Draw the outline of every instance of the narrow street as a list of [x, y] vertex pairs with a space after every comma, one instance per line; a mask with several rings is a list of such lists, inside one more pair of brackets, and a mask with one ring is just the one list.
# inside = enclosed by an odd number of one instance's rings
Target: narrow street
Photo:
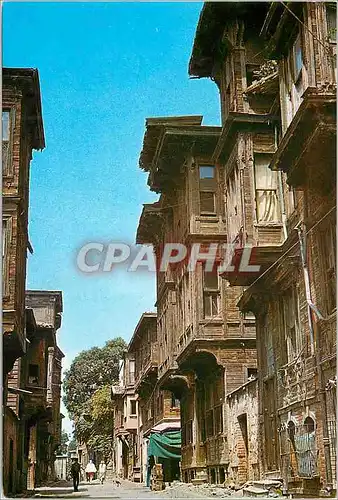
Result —
[[71, 482], [61, 481], [59, 485], [48, 486], [36, 488], [34, 498], [105, 498], [128, 499], [155, 499], [165, 499], [174, 498], [178, 499], [182, 498], [197, 498], [210, 499], [220, 495], [207, 496], [196, 491], [196, 489], [180, 483], [180, 487], [167, 488], [166, 490], [159, 492], [152, 491], [147, 487], [142, 484], [135, 483], [130, 481], [122, 480], [119, 487], [115, 483], [108, 481], [102, 485], [96, 480], [91, 484], [81, 481], [78, 492], [74, 492]]
[[[174, 499], [178, 500], [193, 499], [197, 499], [211, 500], [217, 498], [231, 498], [232, 500], [246, 498], [241, 491], [232, 491], [219, 487], [210, 485], [198, 486], [197, 487], [186, 483], [176, 483], [162, 491], [152, 491], [144, 485], [125, 480], [121, 480], [121, 485], [119, 486], [110, 481], [105, 482], [102, 486], [97, 479], [91, 484], [81, 481], [78, 492], [73, 492], [72, 482], [61, 481], [57, 484], [50, 486], [36, 488], [34, 498], [108, 498], [128, 500], [163, 500]], [[265, 500], [273, 498], [273, 494], [268, 496], [260, 496], [260, 499]], [[301, 500], [310, 500], [303, 497]]]

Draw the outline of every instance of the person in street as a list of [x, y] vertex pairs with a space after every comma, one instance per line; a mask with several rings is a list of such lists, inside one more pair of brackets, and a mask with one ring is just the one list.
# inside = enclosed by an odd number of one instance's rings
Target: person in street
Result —
[[86, 467], [85, 471], [88, 476], [89, 480], [90, 484], [94, 478], [94, 476], [97, 471], [95, 464], [91, 461], [93, 460], [89, 460], [89, 462]]
[[78, 458], [74, 458], [72, 462], [71, 469], [71, 474], [73, 481], [74, 492], [77, 492], [78, 490], [79, 483], [80, 469], [80, 465], [78, 461]]
[[101, 483], [102, 485], [105, 479], [106, 471], [106, 465], [103, 460], [102, 460], [99, 466], [99, 479]]

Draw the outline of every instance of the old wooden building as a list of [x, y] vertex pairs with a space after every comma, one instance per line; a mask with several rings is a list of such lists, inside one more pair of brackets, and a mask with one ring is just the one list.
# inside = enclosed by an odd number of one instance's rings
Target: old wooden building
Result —
[[3, 387], [4, 415], [3, 425], [4, 435], [4, 485], [4, 493], [15, 491], [20, 485], [20, 473], [16, 473], [17, 442], [17, 417], [6, 405], [7, 395], [7, 378], [16, 360], [27, 352], [27, 339], [32, 334], [33, 322], [30, 312], [25, 312], [26, 265], [27, 249], [31, 249], [28, 233], [29, 179], [30, 164], [34, 150], [42, 150], [45, 146], [38, 71], [34, 69], [14, 68], [3, 68], [2, 73], [2, 201], [3, 205], [2, 220], [3, 230], [2, 234], [3, 246], [2, 269], [3, 297]]
[[61, 365], [63, 354], [57, 344], [56, 333], [61, 324], [62, 300], [61, 292], [47, 291], [28, 291], [26, 295], [26, 317], [28, 345], [26, 354], [17, 360], [8, 376], [8, 390], [6, 412], [11, 414], [15, 423], [5, 435], [5, 444], [9, 444], [8, 448], [14, 450], [4, 461], [5, 468], [4, 473], [5, 481], [8, 481], [7, 491], [21, 491], [27, 489], [31, 490], [36, 486], [49, 479], [54, 479], [55, 475], [54, 467], [55, 451], [60, 444], [61, 432], [61, 417], [60, 410], [61, 388]]
[[[143, 482], [150, 486], [151, 466], [155, 463], [162, 463], [165, 481], [170, 481], [179, 478], [180, 447], [175, 443], [171, 450], [172, 457], [167, 457], [165, 452], [154, 457], [150, 453], [153, 439], [170, 439], [173, 433], [176, 440], [180, 429], [180, 402], [171, 391], [162, 391], [157, 383], [158, 353], [157, 328], [157, 313], [143, 313], [136, 327], [121, 365], [121, 374], [120, 385], [112, 387], [112, 396], [115, 412], [115, 471], [121, 477], [130, 479], [137, 482]], [[173, 450], [176, 445], [177, 451]]]
[[279, 97], [281, 121], [280, 136], [270, 167], [275, 172], [285, 175], [292, 194], [286, 221], [286, 236], [281, 255], [267, 273], [250, 286], [241, 300], [241, 308], [254, 310], [257, 317], [260, 398], [261, 447], [265, 450], [262, 462], [262, 471], [271, 475], [278, 474], [283, 478], [285, 491], [303, 494], [318, 493], [328, 494], [336, 490], [336, 337], [336, 79], [335, 49], [336, 45], [336, 5], [317, 2], [313, 3], [272, 4], [263, 26], [262, 34], [272, 57], [278, 60], [279, 74]]
[[[170, 390], [162, 391], [157, 383], [158, 369], [158, 360], [157, 317], [156, 313], [144, 313], [141, 317], [129, 344], [128, 351], [135, 353], [135, 390], [137, 394], [138, 410], [138, 427], [137, 436], [138, 456], [140, 471], [140, 480], [150, 485], [151, 466], [155, 461], [162, 464], [164, 481], [169, 482], [180, 477], [179, 463], [181, 458], [179, 446], [175, 452], [173, 442], [171, 445], [171, 454], [166, 452], [165, 440], [171, 441], [172, 436], [177, 442], [177, 436], [180, 430], [180, 402]], [[152, 456], [153, 440], [161, 440], [163, 454]]]
[[[220, 248], [227, 240], [225, 210], [222, 188], [224, 180], [224, 169], [211, 158], [221, 136], [221, 127], [201, 126], [202, 116], [190, 117], [154, 118], [147, 120], [140, 166], [149, 173], [148, 183], [151, 189], [161, 194], [159, 202], [144, 206], [137, 233], [137, 243], [153, 244], [157, 260], [157, 326], [159, 357], [158, 366], [158, 384], [161, 389], [172, 391], [181, 402], [182, 459], [182, 476], [185, 481], [207, 481], [221, 483], [225, 481], [229, 460], [227, 437], [227, 394], [242, 385], [256, 370], [255, 329], [253, 316], [240, 314], [236, 304], [242, 291], [241, 287], [231, 288], [219, 277], [216, 267], [221, 263], [222, 251], [216, 249], [215, 266], [208, 268], [204, 256], [216, 246]], [[162, 258], [169, 246], [178, 243], [185, 247], [188, 257], [198, 248], [195, 265], [191, 265], [191, 259], [186, 258], [177, 264], [161, 267]]]
[[[335, 217], [336, 203], [335, 147], [336, 135], [336, 5], [330, 2], [258, 3], [233, 2], [226, 4], [205, 4], [198, 24], [189, 70], [191, 76], [212, 78], [219, 87], [222, 113], [222, 132], [212, 155], [212, 160], [220, 164], [225, 173], [223, 188], [226, 210], [226, 232], [230, 242], [235, 242], [235, 256], [223, 277], [234, 287], [247, 286], [238, 304], [244, 315], [254, 312], [256, 319], [258, 352], [259, 466], [261, 478], [282, 479], [285, 492], [327, 494], [336, 489], [336, 435], [334, 422], [336, 417], [336, 336], [335, 332], [336, 316], [336, 221]], [[249, 244], [253, 248], [251, 263], [258, 267], [252, 272], [241, 272], [237, 259]]]
[[120, 368], [119, 384], [112, 386], [112, 399], [114, 411], [114, 438], [115, 442], [114, 457], [114, 468], [118, 476], [127, 479], [133, 479], [138, 467], [137, 444], [137, 428], [138, 416], [137, 397], [135, 391], [135, 354], [127, 351], [121, 361]]
[[29, 178], [29, 171], [33, 150], [42, 150], [45, 146], [41, 107], [41, 100], [38, 71], [34, 69], [10, 68], [3, 68], [2, 75], [2, 185], [3, 215], [2, 213], [3, 231], [3, 346], [4, 351], [3, 364], [4, 378], [12, 368], [15, 360], [26, 352], [25, 318], [26, 257], [28, 248], [31, 249], [28, 232]]

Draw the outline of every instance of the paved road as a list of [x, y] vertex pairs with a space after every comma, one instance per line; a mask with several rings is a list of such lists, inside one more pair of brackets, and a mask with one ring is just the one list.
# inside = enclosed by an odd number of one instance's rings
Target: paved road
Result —
[[[227, 498], [231, 500], [245, 500], [234, 492], [230, 497], [211, 496], [209, 492], [202, 493], [194, 488], [189, 488], [187, 484], [177, 488], [169, 488], [161, 492], [155, 492], [142, 485], [128, 481], [122, 480], [119, 487], [115, 484], [110, 482], [106, 482], [102, 485], [96, 481], [92, 484], [84, 483], [80, 483], [79, 492], [74, 492], [71, 483], [63, 481], [48, 487], [42, 487], [35, 490], [34, 498], [101, 498], [105, 499], [109, 498], [123, 500], [185, 500], [189, 499], [198, 500], [219, 500]], [[273, 500], [270, 498], [264, 497], [260, 497], [260, 500]]]
[[116, 486], [116, 484], [110, 482], [106, 482], [102, 485], [96, 482], [91, 484], [85, 483], [80, 483], [79, 491], [74, 493], [71, 484], [63, 482], [62, 485], [36, 488], [34, 498], [107, 498], [127, 500], [169, 500], [168, 495], [162, 492], [153, 492], [145, 486], [135, 483], [127, 481], [121, 481], [121, 486]]

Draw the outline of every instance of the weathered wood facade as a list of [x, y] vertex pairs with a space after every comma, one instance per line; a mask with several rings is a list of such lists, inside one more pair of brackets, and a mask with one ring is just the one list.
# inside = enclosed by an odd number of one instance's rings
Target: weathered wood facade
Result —
[[[6, 491], [19, 492], [26, 489], [32, 489], [46, 480], [55, 478], [54, 467], [55, 451], [60, 444], [61, 432], [61, 417], [60, 410], [61, 388], [61, 363], [64, 356], [57, 344], [56, 333], [61, 324], [62, 300], [61, 292], [51, 291], [28, 291], [26, 295], [26, 332], [28, 343], [26, 354], [15, 361], [13, 368], [8, 375], [8, 390], [6, 412], [12, 416], [12, 421], [16, 423], [16, 435], [4, 436], [4, 475], [9, 484], [5, 483]], [[11, 471], [11, 455], [13, 456]], [[15, 454], [11, 451], [15, 447]]]
[[[253, 264], [261, 266], [259, 273], [243, 273], [236, 267], [222, 275], [233, 285], [250, 285], [241, 297], [239, 305], [243, 313], [256, 313], [258, 361], [260, 475], [272, 478], [282, 478], [285, 492], [305, 494], [329, 493], [336, 489], [336, 435], [335, 431], [336, 365], [336, 286], [336, 218], [336, 158], [335, 152], [336, 130], [336, 5], [328, 2], [254, 4], [239, 2], [226, 4], [206, 4], [201, 14], [189, 68], [191, 76], [212, 77], [219, 86], [222, 109], [222, 134], [212, 157], [225, 168], [224, 194], [226, 201], [228, 238], [236, 243], [236, 255], [240, 255], [247, 244], [254, 245]], [[263, 53], [269, 60], [262, 60]]]
[[127, 479], [132, 479], [134, 475], [135, 470], [138, 466], [137, 461], [138, 459], [137, 454], [136, 439], [138, 418], [137, 396], [135, 392], [135, 358], [134, 354], [130, 352], [126, 352], [120, 366], [120, 376], [119, 385], [112, 386], [112, 399], [114, 410], [114, 436], [115, 440], [114, 461], [114, 467], [116, 474], [120, 477]]
[[33, 150], [42, 150], [45, 146], [41, 107], [41, 101], [38, 71], [34, 69], [8, 68], [3, 68], [2, 75], [2, 121], [3, 125], [2, 150], [2, 188], [3, 212], [2, 216], [3, 226], [3, 350], [3, 372], [5, 377], [12, 368], [16, 359], [23, 355], [26, 351], [25, 324], [25, 306], [26, 262], [27, 250], [30, 246], [28, 232], [29, 178], [29, 171]]
[[7, 397], [12, 398], [12, 394], [8, 392], [8, 374], [12, 371], [10, 385], [19, 372], [19, 363], [15, 361], [27, 352], [27, 342], [34, 331], [34, 322], [30, 312], [25, 310], [26, 265], [27, 249], [31, 249], [28, 233], [29, 183], [29, 171], [33, 150], [43, 150], [45, 146], [41, 106], [41, 101], [38, 71], [34, 69], [12, 68], [2, 68], [2, 193], [3, 211], [2, 215], [3, 233], [2, 281], [3, 285], [3, 391], [4, 413], [3, 430], [4, 434], [3, 463], [4, 481], [3, 485], [5, 494], [20, 491], [24, 481], [23, 474], [25, 469], [20, 447], [22, 427], [18, 419], [19, 405], [6, 405]]
[[[163, 432], [170, 429], [180, 429], [180, 402], [171, 391], [162, 391], [157, 382], [158, 358], [157, 323], [157, 313], [143, 313], [129, 343], [125, 358], [121, 366], [121, 376], [120, 385], [112, 387], [112, 394], [115, 410], [115, 435], [117, 439], [115, 443], [115, 470], [118, 475], [136, 481], [146, 483], [149, 478], [148, 449], [149, 435], [153, 432]], [[129, 376], [129, 383], [125, 384], [131, 368], [134, 375]], [[171, 472], [164, 467], [165, 476]]]
[[[182, 465], [182, 476], [185, 481], [220, 481], [228, 464], [226, 394], [240, 386], [247, 380], [248, 369], [255, 369], [256, 362], [254, 318], [240, 314], [236, 304], [242, 291], [241, 287], [230, 289], [224, 280], [220, 279], [215, 269], [208, 271], [202, 255], [197, 259], [196, 266], [190, 267], [188, 260], [194, 245], [200, 244], [200, 252], [208, 252], [211, 244], [223, 244], [227, 241], [226, 226], [226, 213], [223, 198], [224, 169], [212, 160], [212, 154], [220, 139], [221, 128], [201, 126], [202, 117], [149, 118], [146, 123], [147, 127], [139, 166], [150, 173], [148, 183], [151, 189], [161, 193], [159, 202], [144, 207], [137, 234], [137, 243], [153, 244], [157, 261], [157, 306], [158, 316], [157, 327], [159, 354], [158, 385], [164, 390], [171, 390], [181, 401]], [[187, 248], [187, 258], [176, 264], [161, 269], [161, 261], [168, 244], [178, 244]], [[216, 261], [220, 264], [221, 255], [216, 255]]]

